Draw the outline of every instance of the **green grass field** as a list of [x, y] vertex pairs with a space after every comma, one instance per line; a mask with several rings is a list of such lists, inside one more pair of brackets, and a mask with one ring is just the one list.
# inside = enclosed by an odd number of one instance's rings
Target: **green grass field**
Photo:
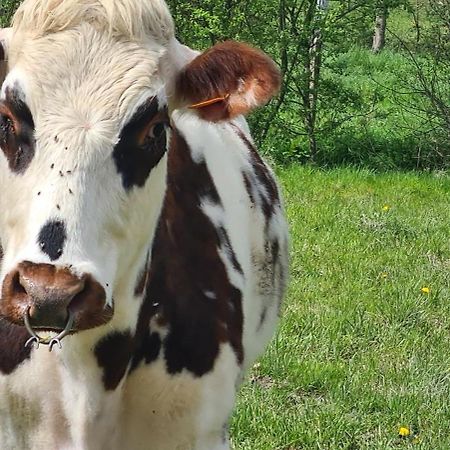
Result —
[[[254, 368], [242, 390], [232, 425], [233, 442], [237, 450], [358, 449], [394, 449], [411, 448], [433, 450], [450, 450], [450, 176], [443, 174], [373, 173], [346, 169], [325, 172], [308, 168], [296, 167], [280, 171], [279, 175], [284, 189], [292, 237], [292, 278], [279, 331], [266, 354]], [[399, 437], [401, 427], [403, 432], [409, 436]]]

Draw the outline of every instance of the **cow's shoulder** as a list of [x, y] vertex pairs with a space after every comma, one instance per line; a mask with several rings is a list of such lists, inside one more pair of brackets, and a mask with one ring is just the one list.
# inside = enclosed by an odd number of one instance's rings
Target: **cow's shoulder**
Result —
[[212, 370], [223, 343], [229, 343], [234, 351], [237, 363], [243, 362], [242, 338], [243, 318], [241, 288], [231, 282], [222, 252], [226, 253], [234, 271], [241, 274], [242, 270], [235, 254], [225, 227], [215, 224], [203, 209], [205, 204], [221, 207], [221, 198], [204, 159], [196, 158], [182, 133], [174, 127], [169, 153], [166, 197], [154, 240], [151, 255], [151, 264], [144, 301], [140, 313], [137, 334], [142, 345], [135, 356], [133, 367], [137, 366], [144, 359], [148, 362], [156, 360], [161, 349], [169, 375], [178, 374], [185, 370], [199, 377], [208, 373]]

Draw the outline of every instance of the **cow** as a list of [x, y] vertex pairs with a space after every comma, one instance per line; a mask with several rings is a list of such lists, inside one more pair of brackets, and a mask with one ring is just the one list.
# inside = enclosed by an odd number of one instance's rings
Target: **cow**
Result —
[[0, 103], [0, 239], [2, 251], [0, 282], [0, 449], [5, 450], [71, 449], [76, 450], [128, 449], [177, 450], [230, 450], [228, 425], [239, 386], [275, 331], [288, 275], [288, 232], [279, 189], [272, 172], [257, 153], [244, 115], [269, 101], [280, 87], [280, 73], [268, 55], [246, 44], [225, 40], [201, 53], [184, 46], [176, 39], [173, 19], [164, 0], [25, 0], [14, 15], [11, 28], [0, 30], [3, 76]]

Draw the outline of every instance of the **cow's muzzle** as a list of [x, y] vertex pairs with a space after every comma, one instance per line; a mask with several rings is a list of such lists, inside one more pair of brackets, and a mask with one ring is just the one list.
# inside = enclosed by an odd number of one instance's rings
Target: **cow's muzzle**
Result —
[[[2, 288], [2, 298], [0, 304], [0, 315], [4, 317], [13, 323], [26, 327], [30, 333], [31, 337], [27, 344], [37, 344], [49, 345], [51, 350], [55, 344], [60, 346], [60, 341], [69, 334], [106, 324], [112, 318], [113, 312], [112, 308], [106, 305], [106, 294], [104, 289], [90, 274], [76, 275], [68, 268], [45, 264], [37, 264], [26, 261], [19, 264], [17, 268], [6, 276]], [[39, 336], [39, 331], [51, 331], [59, 334], [53, 338], [43, 338]]]

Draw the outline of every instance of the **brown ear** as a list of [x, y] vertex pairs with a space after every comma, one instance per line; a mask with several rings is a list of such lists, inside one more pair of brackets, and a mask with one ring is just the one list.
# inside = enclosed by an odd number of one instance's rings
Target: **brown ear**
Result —
[[206, 120], [217, 121], [231, 119], [239, 115], [248, 113], [251, 109], [265, 104], [278, 92], [281, 82], [280, 72], [274, 62], [264, 53], [248, 45], [231, 41], [227, 41], [214, 46], [191, 61], [177, 76], [175, 84], [175, 95], [177, 107], [189, 107], [198, 111], [199, 115]]

